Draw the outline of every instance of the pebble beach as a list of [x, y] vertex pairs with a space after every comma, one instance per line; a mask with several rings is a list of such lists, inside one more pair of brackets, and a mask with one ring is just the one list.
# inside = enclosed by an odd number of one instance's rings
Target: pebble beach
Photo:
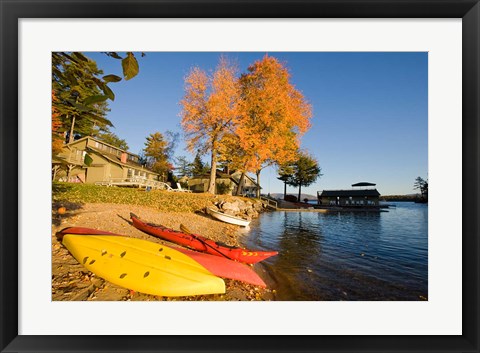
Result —
[[[242, 246], [241, 240], [242, 234], [237, 226], [227, 224], [212, 219], [201, 212], [168, 212], [145, 206], [103, 203], [85, 203], [80, 206], [54, 203], [52, 207], [52, 232], [51, 236], [52, 256], [52, 301], [255, 301], [274, 300], [274, 289], [264, 288], [225, 278], [226, 294], [221, 294], [181, 297], [163, 297], [144, 294], [120, 287], [104, 280], [82, 266], [68, 251], [56, 237], [57, 232], [67, 227], [84, 227], [107, 231], [121, 235], [142, 239], [173, 247], [174, 244], [149, 235], [137, 229], [130, 224], [130, 211], [151, 223], [161, 224], [167, 227], [178, 230], [181, 223], [189, 229], [210, 239], [232, 246]], [[255, 264], [253, 268], [264, 281], [267, 274], [260, 264]]]

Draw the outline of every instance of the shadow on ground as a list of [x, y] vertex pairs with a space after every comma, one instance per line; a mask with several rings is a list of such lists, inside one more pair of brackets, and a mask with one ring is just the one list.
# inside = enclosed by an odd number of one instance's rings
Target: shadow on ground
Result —
[[[62, 222], [62, 221], [71, 217], [75, 215], [79, 210], [83, 208], [84, 204], [80, 202], [72, 202], [63, 200], [61, 201], [52, 201], [52, 225], [59, 226]], [[53, 183], [52, 188], [52, 195], [54, 199], [62, 199], [61, 195], [71, 190], [72, 189], [72, 185], [61, 183]]]
[[56, 201], [52, 203], [52, 225], [59, 226], [62, 222], [62, 221], [71, 217], [75, 215], [80, 210], [83, 208], [83, 203], [77, 203], [65, 201]]

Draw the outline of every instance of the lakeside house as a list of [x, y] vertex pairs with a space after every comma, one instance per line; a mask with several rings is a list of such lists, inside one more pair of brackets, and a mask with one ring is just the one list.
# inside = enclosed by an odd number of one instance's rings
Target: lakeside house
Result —
[[70, 143], [65, 145], [60, 153], [52, 158], [52, 164], [53, 180], [57, 180], [84, 183], [94, 183], [114, 179], [124, 179], [137, 177], [147, 180], [159, 180], [160, 175], [146, 168], [140, 164], [140, 157], [137, 155], [108, 144], [90, 136], [86, 136]]
[[[232, 195], [236, 194], [238, 188], [241, 180], [241, 171], [235, 171], [231, 173], [225, 170], [224, 171], [216, 170], [216, 187], [215, 194], [225, 194]], [[210, 173], [194, 176], [188, 179], [188, 188], [192, 191], [198, 193], [207, 192], [210, 180]], [[242, 195], [248, 197], [256, 195], [257, 190], [262, 188], [250, 177], [245, 173], [242, 190]]]
[[[317, 191], [318, 204], [322, 206], [358, 207], [379, 206], [380, 193], [375, 189], [376, 184], [365, 182], [359, 182], [361, 183], [352, 184], [352, 189], [348, 190], [323, 190], [321, 193]], [[362, 189], [355, 189], [360, 187]]]

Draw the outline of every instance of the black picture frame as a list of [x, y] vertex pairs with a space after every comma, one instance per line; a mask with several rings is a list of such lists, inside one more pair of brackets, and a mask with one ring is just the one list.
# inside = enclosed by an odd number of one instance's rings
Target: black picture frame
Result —
[[[0, 45], [1, 57], [0, 134], [0, 167], [1, 201], [0, 224], [1, 228], [0, 295], [0, 352], [248, 352], [447, 352], [479, 352], [479, 214], [478, 210], [479, 190], [479, 106], [480, 6], [477, 0], [300, 0], [244, 0], [175, 0], [124, 1], [34, 0], [27, 1], [0, 0], [2, 38]], [[18, 19], [23, 18], [205, 18], [462, 18], [462, 87], [463, 91], [462, 190], [462, 229], [462, 266], [463, 270], [462, 313], [463, 334], [458, 336], [211, 336], [18, 336], [18, 176]]]

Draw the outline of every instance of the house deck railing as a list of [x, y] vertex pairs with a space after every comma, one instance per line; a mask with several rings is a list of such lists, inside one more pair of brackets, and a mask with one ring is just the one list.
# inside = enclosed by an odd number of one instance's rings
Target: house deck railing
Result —
[[260, 197], [262, 201], [266, 206], [271, 208], [276, 209], [278, 208], [278, 204], [277, 201], [271, 199], [267, 197], [262, 196]]
[[106, 187], [115, 186], [122, 186], [144, 188], [151, 187], [152, 189], [169, 190], [174, 190], [167, 184], [163, 182], [154, 180], [147, 179], [140, 177], [132, 177], [130, 178], [112, 178], [102, 181], [96, 182], [95, 185], [108, 186]]

